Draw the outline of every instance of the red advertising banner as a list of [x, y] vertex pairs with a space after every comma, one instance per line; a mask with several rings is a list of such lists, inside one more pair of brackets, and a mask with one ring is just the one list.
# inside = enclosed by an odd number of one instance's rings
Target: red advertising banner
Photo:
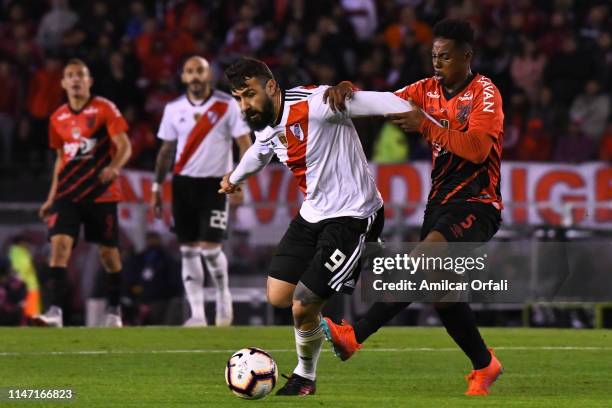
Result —
[[[612, 167], [607, 163], [597, 162], [578, 165], [507, 162], [502, 165], [501, 191], [505, 208], [503, 212], [504, 224], [551, 225], [572, 225], [586, 227], [612, 229]], [[237, 210], [234, 227], [246, 229], [262, 227], [262, 231], [284, 229], [290, 220], [299, 210], [302, 198], [297, 183], [290, 172], [281, 165], [270, 165], [245, 183], [245, 205]], [[430, 185], [430, 162], [415, 162], [407, 164], [387, 165], [370, 165], [385, 204], [387, 225], [419, 226], [422, 220], [422, 215]], [[127, 171], [122, 177], [121, 183], [127, 203], [141, 203], [150, 201], [152, 174], [147, 172]], [[162, 189], [166, 206], [164, 216], [165, 223], [169, 225], [171, 221], [169, 204], [171, 197], [171, 183], [165, 182]], [[133, 209], [128, 205], [122, 207], [121, 216], [123, 223], [141, 222], [134, 219]], [[151, 211], [146, 211], [145, 223], [153, 225], [154, 219]]]

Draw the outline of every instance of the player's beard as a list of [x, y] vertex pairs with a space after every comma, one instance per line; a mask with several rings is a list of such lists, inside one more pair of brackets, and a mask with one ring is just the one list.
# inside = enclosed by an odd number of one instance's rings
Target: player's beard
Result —
[[208, 93], [207, 91], [208, 87], [206, 83], [195, 80], [191, 82], [190, 82], [188, 87], [191, 94], [196, 98], [201, 99]]
[[268, 97], [264, 103], [262, 111], [257, 111], [250, 109], [245, 112], [245, 119], [252, 130], [257, 131], [263, 130], [264, 128], [272, 123], [274, 119], [274, 108], [273, 104], [272, 99]]

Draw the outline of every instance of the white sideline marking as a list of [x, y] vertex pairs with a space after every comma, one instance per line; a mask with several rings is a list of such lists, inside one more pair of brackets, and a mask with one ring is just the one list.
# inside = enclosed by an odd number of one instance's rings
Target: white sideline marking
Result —
[[[42, 356], [87, 355], [118, 355], [141, 354], [213, 354], [217, 353], [230, 354], [237, 350], [231, 349], [188, 349], [182, 350], [177, 350], [94, 350], [72, 351], [23, 352], [0, 352], [0, 357], [25, 356]], [[539, 346], [535, 347], [521, 346], [515, 346], [503, 347], [494, 347], [495, 350], [514, 351], [533, 351], [537, 350], [550, 351], [612, 351], [612, 347], [555, 346]], [[450, 348], [388, 348], [366, 349], [361, 350], [361, 352], [381, 352], [385, 353], [410, 352], [448, 352], [461, 351], [457, 346]], [[266, 351], [270, 353], [294, 353], [296, 349], [267, 349]], [[332, 351], [326, 348], [323, 350], [330, 352]]]

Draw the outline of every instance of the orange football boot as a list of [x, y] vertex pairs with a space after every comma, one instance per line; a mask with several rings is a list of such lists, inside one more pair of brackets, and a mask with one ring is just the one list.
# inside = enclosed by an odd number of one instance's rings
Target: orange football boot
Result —
[[361, 344], [357, 342], [353, 327], [345, 320], [343, 320], [341, 325], [335, 323], [330, 319], [325, 317], [321, 319], [320, 325], [327, 340], [331, 342], [334, 351], [337, 357], [344, 361], [348, 359], [357, 351], [362, 348]]
[[486, 396], [489, 392], [489, 388], [503, 372], [503, 368], [501, 364], [494, 354], [493, 349], [489, 349], [491, 356], [491, 362], [487, 367], [477, 370], [473, 370], [466, 378], [468, 382], [468, 388], [464, 395], [473, 396]]

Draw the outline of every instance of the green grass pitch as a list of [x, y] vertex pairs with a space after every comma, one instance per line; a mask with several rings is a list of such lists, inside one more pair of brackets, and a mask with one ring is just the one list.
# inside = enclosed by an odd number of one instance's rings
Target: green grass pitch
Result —
[[367, 342], [364, 349], [347, 362], [341, 362], [330, 352], [329, 344], [325, 343], [318, 370], [317, 395], [303, 398], [269, 396], [260, 401], [245, 401], [233, 396], [224, 384], [224, 365], [232, 352], [243, 347], [254, 346], [268, 350], [275, 357], [281, 373], [291, 373], [296, 361], [292, 327], [235, 327], [223, 329], [147, 328], [93, 329], [79, 328], [47, 329], [34, 328], [0, 329], [0, 387], [39, 388], [73, 388], [78, 396], [71, 402], [0, 402], [0, 407], [85, 407], [89, 408], [136, 407], [377, 407], [477, 407], [481, 406], [526, 407], [612, 407], [612, 331], [583, 331], [534, 329], [482, 329], [483, 335], [489, 344], [495, 348], [505, 370], [487, 398], [472, 398], [462, 395], [466, 387], [464, 376], [469, 370], [469, 362], [442, 329], [408, 328], [384, 328]]

